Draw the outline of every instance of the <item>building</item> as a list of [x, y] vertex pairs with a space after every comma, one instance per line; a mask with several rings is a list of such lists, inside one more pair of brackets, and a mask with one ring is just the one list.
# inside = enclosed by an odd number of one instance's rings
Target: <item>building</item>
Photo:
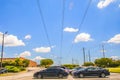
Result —
[[[28, 67], [37, 67], [37, 63], [34, 61], [27, 59], [28, 60], [30, 61]], [[13, 61], [17, 58], [4, 58], [1, 60], [6, 61]], [[20, 57], [18, 57], [22, 60], [23, 60], [27, 58]]]

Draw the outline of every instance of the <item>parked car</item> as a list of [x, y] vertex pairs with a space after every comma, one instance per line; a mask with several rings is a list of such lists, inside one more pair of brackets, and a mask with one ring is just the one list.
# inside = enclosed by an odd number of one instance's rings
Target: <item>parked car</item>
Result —
[[84, 67], [77, 67], [73, 68], [70, 72], [70, 74], [72, 74], [77, 71], [83, 68]]
[[61, 78], [69, 76], [68, 75], [67, 71], [66, 73], [64, 69], [60, 68], [49, 68], [35, 73], [34, 73], [33, 77], [35, 78], [39, 78], [52, 77], [56, 77]]
[[64, 71], [68, 73], [69, 75], [70, 71], [67, 67], [63, 66], [51, 66], [50, 68], [49, 66], [49, 70], [51, 68], [60, 68], [64, 69]]
[[0, 70], [0, 74], [7, 73], [8, 72], [7, 69], [3, 68], [1, 69]]
[[82, 68], [74, 72], [73, 75], [74, 77], [78, 77], [82, 78], [86, 76], [92, 76], [105, 77], [111, 74], [110, 73], [107, 69], [106, 69], [98, 67], [88, 67], [86, 68]]

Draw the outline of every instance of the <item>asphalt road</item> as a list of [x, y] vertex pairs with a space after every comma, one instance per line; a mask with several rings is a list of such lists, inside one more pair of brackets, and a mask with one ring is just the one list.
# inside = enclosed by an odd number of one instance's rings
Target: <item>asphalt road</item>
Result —
[[39, 79], [35, 79], [31, 76], [27, 76], [14, 79], [15, 78], [9, 79], [4, 79], [7, 80], [120, 80], [120, 74], [116, 74], [112, 73], [111, 76], [104, 78], [93, 77], [79, 78], [74, 78], [70, 75], [69, 74], [68, 78], [63, 79], [51, 78]]
[[105, 78], [92, 77], [78, 78], [73, 78], [70, 74], [67, 78], [63, 79], [51, 78], [47, 79], [49, 78], [45, 79], [35, 79], [33, 78], [33, 74], [37, 71], [41, 69], [38, 68], [36, 69], [32, 69], [28, 72], [21, 73], [9, 76], [0, 76], [0, 80], [120, 80], [120, 74], [116, 73], [111, 73], [111, 75]]

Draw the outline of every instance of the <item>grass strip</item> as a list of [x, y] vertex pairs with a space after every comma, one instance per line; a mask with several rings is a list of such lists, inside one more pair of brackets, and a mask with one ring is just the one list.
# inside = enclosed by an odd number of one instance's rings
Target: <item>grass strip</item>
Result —
[[106, 68], [112, 73], [120, 73], [120, 68]]

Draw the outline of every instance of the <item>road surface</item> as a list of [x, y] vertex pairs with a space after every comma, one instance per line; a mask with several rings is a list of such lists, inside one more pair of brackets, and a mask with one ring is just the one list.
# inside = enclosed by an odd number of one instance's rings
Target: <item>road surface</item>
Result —
[[14, 75], [8, 76], [0, 76], [0, 80], [120, 80], [120, 74], [116, 73], [111, 73], [111, 75], [105, 78], [92, 77], [78, 78], [73, 78], [70, 74], [67, 78], [63, 79], [51, 78], [47, 79], [49, 78], [45, 79], [35, 79], [33, 78], [33, 74], [37, 71], [42, 70], [38, 68], [33, 69], [35, 68], [31, 68], [29, 72], [19, 73], [18, 73]]

